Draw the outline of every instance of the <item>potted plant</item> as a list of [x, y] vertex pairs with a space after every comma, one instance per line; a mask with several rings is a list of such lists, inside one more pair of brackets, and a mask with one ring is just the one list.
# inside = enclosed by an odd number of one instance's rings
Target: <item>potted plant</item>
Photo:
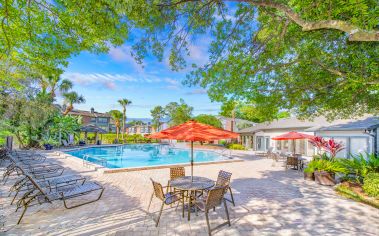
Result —
[[45, 149], [46, 150], [52, 150], [55, 144], [56, 145], [57, 143], [53, 138], [49, 137], [43, 137], [40, 143]]
[[304, 179], [307, 180], [314, 181], [315, 179], [314, 173], [316, 168], [317, 168], [317, 161], [313, 160], [312, 160], [307, 166], [304, 170]]
[[323, 185], [332, 186], [336, 184], [335, 178], [335, 174], [338, 173], [345, 173], [346, 171], [339, 161], [337, 161], [334, 159], [329, 159], [321, 158], [317, 160], [317, 168], [314, 173], [315, 177], [315, 179], [319, 184]]

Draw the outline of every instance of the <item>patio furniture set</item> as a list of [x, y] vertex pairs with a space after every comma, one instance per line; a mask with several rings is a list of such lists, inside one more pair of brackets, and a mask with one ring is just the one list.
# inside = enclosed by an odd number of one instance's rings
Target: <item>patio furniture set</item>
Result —
[[[70, 209], [94, 202], [100, 199], [104, 191], [104, 187], [98, 183], [93, 181], [88, 181], [85, 177], [78, 175], [63, 175], [65, 168], [47, 160], [45, 156], [31, 152], [12, 151], [12, 152], [2, 150], [0, 153], [1, 161], [10, 161], [3, 174], [3, 182], [5, 183], [10, 177], [14, 177], [15, 180], [9, 191], [9, 196], [14, 195], [11, 205], [15, 204], [16, 208], [16, 212], [23, 207], [23, 210], [17, 224], [21, 222], [28, 208], [35, 205], [40, 205], [44, 203], [51, 203], [58, 200], [63, 202], [65, 208]], [[68, 200], [81, 197], [80, 203], [70, 204]], [[86, 196], [86, 199], [83, 200], [82, 196]], [[93, 193], [93, 196], [88, 196]]]
[[[158, 217], [154, 221], [158, 227], [164, 206], [171, 206], [175, 203], [177, 204], [176, 209], [181, 202], [182, 208], [182, 217], [185, 218], [185, 211], [187, 208], [187, 216], [189, 221], [191, 218], [191, 212], [195, 212], [198, 216], [198, 210], [204, 211], [209, 235], [215, 230], [225, 225], [231, 225], [227, 206], [227, 202], [231, 202], [235, 206], [233, 195], [230, 186], [231, 173], [221, 170], [216, 181], [204, 177], [194, 176], [186, 176], [184, 167], [175, 167], [170, 169], [170, 179], [167, 186], [163, 186], [159, 183], [151, 179], [153, 187], [153, 192], [147, 209], [148, 215], [154, 196], [162, 202]], [[211, 229], [209, 218], [209, 212], [212, 208], [215, 212], [215, 208], [220, 205], [224, 205], [227, 221]], [[230, 199], [225, 197], [228, 191], [230, 195]], [[164, 188], [166, 188], [166, 192], [164, 192]]]

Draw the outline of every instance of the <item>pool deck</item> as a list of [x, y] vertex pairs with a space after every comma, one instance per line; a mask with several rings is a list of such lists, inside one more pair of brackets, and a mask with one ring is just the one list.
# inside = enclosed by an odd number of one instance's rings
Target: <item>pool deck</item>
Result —
[[[320, 186], [313, 182], [303, 180], [302, 173], [292, 170], [285, 171], [283, 167], [271, 160], [255, 157], [251, 152], [234, 151], [233, 155], [243, 159], [243, 162], [237, 162], [195, 166], [194, 171], [195, 175], [216, 179], [218, 171], [222, 169], [233, 173], [231, 184], [237, 206], [228, 205], [232, 226], [219, 228], [214, 235], [374, 235], [379, 235], [379, 210], [370, 206], [355, 202], [337, 195], [331, 187]], [[0, 225], [6, 235], [182, 235], [207, 235], [205, 218], [203, 212], [197, 216], [193, 215], [191, 221], [181, 217], [181, 211], [174, 208], [167, 208], [163, 213], [159, 227], [155, 227], [153, 220], [145, 213], [152, 191], [150, 177], [164, 185], [168, 182], [169, 172], [168, 168], [106, 174], [100, 169], [92, 166], [86, 167], [82, 165], [82, 160], [70, 157], [50, 155], [54, 162], [61, 164], [67, 168], [67, 173], [81, 174], [104, 185], [105, 191], [101, 199], [94, 203], [68, 210], [63, 207], [63, 203], [59, 201], [29, 208], [20, 225], [15, 225], [21, 212], [14, 212], [15, 207], [10, 205], [11, 198], [7, 194], [13, 179], [4, 185], [0, 184], [0, 195], [1, 199], [0, 208]], [[210, 221], [213, 226], [222, 221], [224, 216], [223, 208], [218, 208], [210, 213]], [[159, 207], [159, 202], [155, 200], [151, 210], [157, 211]], [[4, 167], [0, 167], [0, 174], [4, 172]], [[190, 169], [186, 166], [186, 172], [190, 174]]]

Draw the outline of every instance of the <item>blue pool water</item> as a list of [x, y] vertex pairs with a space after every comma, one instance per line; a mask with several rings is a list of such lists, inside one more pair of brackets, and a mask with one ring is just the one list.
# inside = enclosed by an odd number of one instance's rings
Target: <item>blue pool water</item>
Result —
[[[88, 161], [101, 165], [105, 165], [99, 160], [106, 159], [106, 167], [111, 168], [119, 168], [138, 167], [153, 166], [186, 163], [190, 163], [190, 149], [185, 149], [173, 148], [168, 145], [150, 144], [132, 144], [128, 145], [103, 147], [93, 147], [71, 151], [67, 151], [66, 153], [79, 158], [83, 159], [83, 156], [88, 155]], [[228, 159], [213, 151], [206, 151], [194, 150], [194, 162], [206, 162], [223, 160]]]

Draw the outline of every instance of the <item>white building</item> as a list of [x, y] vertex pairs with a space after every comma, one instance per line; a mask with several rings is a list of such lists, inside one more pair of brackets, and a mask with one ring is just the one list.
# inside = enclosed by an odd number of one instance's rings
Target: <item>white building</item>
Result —
[[289, 140], [279, 141], [271, 140], [275, 137], [291, 131], [301, 132], [306, 134], [320, 136], [327, 139], [332, 138], [343, 143], [346, 148], [337, 155], [341, 157], [347, 157], [351, 154], [355, 154], [361, 152], [373, 152], [377, 151], [378, 143], [378, 136], [379, 118], [366, 116], [356, 120], [337, 120], [329, 123], [324, 117], [319, 117], [312, 120], [300, 120], [293, 117], [281, 119], [270, 122], [265, 122], [252, 127], [240, 130], [242, 144], [248, 148], [257, 151], [267, 151], [271, 148], [273, 151], [284, 152], [292, 151], [295, 145], [295, 152], [300, 153], [306, 156], [312, 156], [315, 152], [314, 147], [306, 140], [297, 140], [293, 141]]

